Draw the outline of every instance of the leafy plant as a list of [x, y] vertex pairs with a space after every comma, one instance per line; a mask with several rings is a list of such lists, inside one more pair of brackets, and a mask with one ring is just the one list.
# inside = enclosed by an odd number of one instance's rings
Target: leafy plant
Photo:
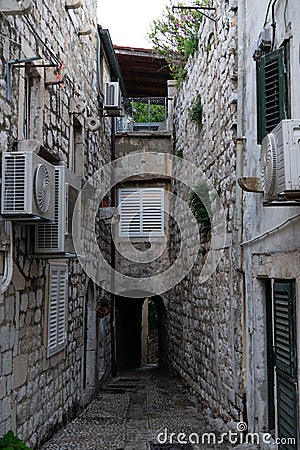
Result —
[[106, 298], [102, 297], [104, 298], [100, 298], [98, 302], [98, 306], [103, 307], [110, 307], [110, 300]]
[[211, 214], [210, 203], [209, 187], [206, 183], [202, 182], [195, 186], [192, 192], [190, 192], [189, 197], [189, 205], [198, 223], [203, 224], [203, 231], [206, 232], [210, 231], [211, 227], [210, 214]]
[[14, 435], [13, 431], [9, 430], [1, 439], [0, 437], [0, 449], [7, 450], [30, 450], [30, 448], [26, 446], [26, 444], [16, 436]]
[[194, 104], [189, 110], [188, 113], [190, 120], [194, 121], [196, 123], [201, 126], [202, 124], [203, 111], [203, 107], [201, 97], [198, 93]]
[[176, 151], [175, 156], [182, 158], [183, 158], [183, 149], [180, 148]]
[[[198, 32], [200, 24], [204, 16], [199, 9], [185, 9], [183, 2], [178, 2], [174, 8], [170, 0], [170, 4], [166, 6], [161, 19], [153, 20], [148, 36], [152, 43], [157, 53], [164, 57], [168, 63], [175, 79], [182, 78], [182, 71], [190, 55], [196, 51], [198, 47]], [[207, 6], [208, 0], [195, 0], [195, 6]], [[177, 5], [181, 8], [176, 8]]]
[[164, 122], [167, 118], [166, 110], [164, 105], [160, 105], [152, 104], [148, 105], [147, 103], [134, 102], [132, 103], [133, 115], [133, 121], [138, 123], [153, 122]]

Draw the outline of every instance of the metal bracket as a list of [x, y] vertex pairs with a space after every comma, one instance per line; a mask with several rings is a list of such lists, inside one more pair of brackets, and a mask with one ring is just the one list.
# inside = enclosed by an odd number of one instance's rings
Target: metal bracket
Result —
[[18, 59], [10, 60], [6, 63], [6, 72], [7, 92], [7, 100], [10, 101], [12, 100], [12, 75], [11, 71], [13, 65], [23, 63], [27, 63], [42, 59], [39, 55], [38, 57], [34, 57], [22, 59]]

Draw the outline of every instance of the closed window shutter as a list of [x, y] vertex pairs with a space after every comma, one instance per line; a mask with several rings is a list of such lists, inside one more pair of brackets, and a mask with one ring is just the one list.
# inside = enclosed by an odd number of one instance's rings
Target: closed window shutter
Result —
[[257, 82], [258, 134], [258, 142], [260, 143], [265, 136], [274, 129], [277, 124], [283, 119], [287, 118], [289, 114], [288, 107], [288, 94], [286, 54], [287, 50], [286, 47], [280, 47], [279, 49], [260, 58], [257, 64]]
[[161, 235], [163, 232], [163, 189], [145, 189], [141, 191], [142, 203], [142, 235], [149, 235], [149, 233], [153, 233], [153, 235]]
[[143, 188], [139, 189], [133, 188], [119, 189], [119, 203], [120, 213], [119, 236], [139, 237], [146, 237], [150, 235], [161, 236], [164, 234], [164, 214], [163, 210], [164, 196], [164, 190], [161, 188]]
[[63, 263], [50, 263], [50, 275], [49, 298], [48, 327], [48, 356], [52, 355], [64, 348], [66, 341], [66, 314], [67, 292], [67, 287], [68, 265]]

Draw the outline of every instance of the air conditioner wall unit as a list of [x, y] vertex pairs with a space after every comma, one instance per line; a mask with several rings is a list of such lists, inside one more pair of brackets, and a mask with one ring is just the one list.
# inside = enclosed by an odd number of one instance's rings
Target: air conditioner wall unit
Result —
[[104, 101], [104, 109], [111, 109], [116, 110], [121, 109], [121, 94], [119, 82], [106, 82], [105, 86]]
[[1, 216], [9, 220], [31, 221], [38, 220], [54, 220], [54, 182], [55, 170], [53, 165], [46, 161], [35, 153], [31, 151], [18, 151], [14, 152], [3, 152], [2, 169]]
[[285, 199], [300, 199], [300, 119], [287, 119], [280, 122], [262, 141], [260, 161], [261, 169], [261, 179], [266, 201]]
[[40, 223], [35, 225], [34, 256], [51, 257], [59, 257], [76, 256], [74, 249], [72, 237], [72, 218], [75, 205], [81, 186], [80, 178], [70, 171], [64, 166], [55, 166], [55, 218], [53, 223]]

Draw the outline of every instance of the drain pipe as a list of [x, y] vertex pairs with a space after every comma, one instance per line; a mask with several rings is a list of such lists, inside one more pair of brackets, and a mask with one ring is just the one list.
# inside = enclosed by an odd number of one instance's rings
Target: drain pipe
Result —
[[9, 248], [7, 252], [4, 252], [3, 263], [3, 275], [1, 285], [1, 296], [5, 293], [9, 286], [11, 282], [13, 273], [13, 237], [12, 222], [9, 221], [4, 223], [4, 230], [5, 234], [7, 237]]
[[245, 91], [245, 67], [244, 54], [245, 16], [245, 0], [238, 0], [238, 83], [237, 92], [238, 90], [238, 99], [237, 110], [241, 112], [238, 113], [237, 128], [236, 151], [236, 209], [237, 231], [237, 261], [236, 270], [241, 274], [240, 284], [240, 288], [242, 300], [242, 322], [243, 328], [242, 332], [243, 358], [242, 364], [243, 370], [243, 378], [245, 394], [243, 400], [243, 415], [242, 420], [247, 422], [247, 407], [246, 388], [247, 382], [246, 378], [247, 370], [247, 360], [246, 362], [247, 346], [246, 334], [247, 326], [247, 311], [245, 287], [245, 275], [243, 267], [243, 249], [241, 245], [243, 238], [243, 194], [242, 190], [238, 184], [238, 179], [243, 176], [243, 168], [245, 145], [244, 127], [245, 117], [244, 105], [245, 105], [244, 97]]

